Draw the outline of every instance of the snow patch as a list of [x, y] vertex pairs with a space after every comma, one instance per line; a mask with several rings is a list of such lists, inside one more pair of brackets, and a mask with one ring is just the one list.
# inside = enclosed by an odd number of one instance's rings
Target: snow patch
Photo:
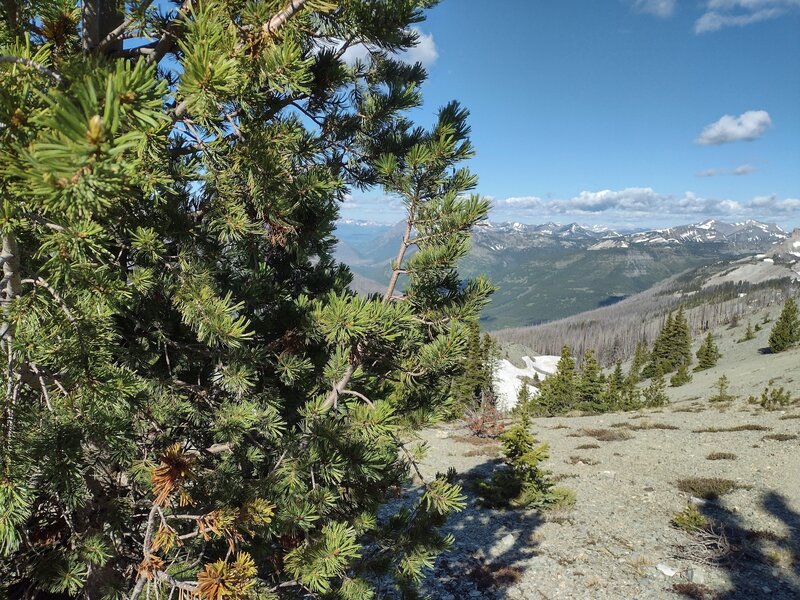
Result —
[[[509, 412], [516, 406], [518, 393], [524, 384], [522, 378], [532, 378], [536, 375], [543, 379], [556, 371], [560, 356], [545, 355], [532, 358], [527, 356], [521, 357], [526, 366], [522, 368], [517, 367], [506, 359], [499, 360], [496, 366], [494, 377], [494, 388], [497, 398], [497, 408], [503, 412]], [[535, 387], [528, 385], [529, 390], [534, 397], [539, 392]]]

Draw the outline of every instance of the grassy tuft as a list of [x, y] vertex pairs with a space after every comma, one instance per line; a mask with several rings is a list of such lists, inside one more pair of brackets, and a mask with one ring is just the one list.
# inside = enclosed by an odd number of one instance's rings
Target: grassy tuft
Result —
[[613, 430], [599, 428], [595, 429], [589, 428], [591, 429], [582, 429], [577, 433], [581, 436], [592, 437], [599, 441], [621, 441], [634, 438], [629, 432], [625, 431]]
[[671, 524], [677, 528], [689, 532], [693, 532], [697, 530], [705, 528], [708, 524], [708, 520], [699, 511], [693, 504], [687, 504], [686, 508], [682, 511], [675, 513], [671, 520]]
[[750, 489], [753, 487], [732, 480], [715, 477], [708, 478], [700, 477], [695, 477], [679, 480], [676, 484], [679, 490], [697, 497], [707, 499], [714, 499], [727, 494], [737, 489]]
[[737, 426], [724, 428], [712, 427], [694, 430], [693, 433], [713, 433], [732, 432], [755, 431], [771, 431], [771, 427], [755, 424], [745, 424]]
[[705, 458], [708, 460], [736, 460], [737, 456], [736, 454], [728, 452], [712, 452]]
[[673, 584], [672, 589], [674, 592], [692, 600], [707, 600], [714, 597], [713, 591], [707, 586], [691, 582], [681, 582]]
[[780, 433], [782, 434], [769, 434], [762, 437], [762, 440], [787, 441], [794, 440], [798, 439], [799, 435]]

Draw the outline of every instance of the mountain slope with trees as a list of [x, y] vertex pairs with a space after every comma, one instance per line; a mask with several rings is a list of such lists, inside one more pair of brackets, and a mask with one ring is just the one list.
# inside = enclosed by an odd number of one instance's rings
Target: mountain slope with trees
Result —
[[[497, 284], [498, 290], [484, 315], [483, 326], [491, 330], [551, 321], [612, 304], [648, 289], [684, 271], [768, 250], [772, 244], [786, 240], [787, 234], [775, 225], [751, 221], [735, 224], [708, 221], [700, 224], [622, 234], [604, 230], [586, 228], [576, 224], [560, 225], [551, 223], [539, 225], [483, 223], [476, 231], [473, 247], [461, 265], [465, 273], [486, 275]], [[402, 235], [402, 226], [391, 228], [372, 226], [375, 235], [370, 244], [364, 244], [364, 229], [371, 229], [368, 223], [358, 230], [347, 222], [337, 234], [343, 240], [337, 248], [337, 255], [363, 277], [380, 280], [388, 271], [396, 242]]]

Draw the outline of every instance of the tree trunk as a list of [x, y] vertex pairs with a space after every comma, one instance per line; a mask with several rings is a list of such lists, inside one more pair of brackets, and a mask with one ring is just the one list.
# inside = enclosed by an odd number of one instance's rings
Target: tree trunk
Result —
[[[4, 319], [8, 304], [20, 293], [21, 284], [21, 280], [19, 272], [19, 260], [17, 243], [13, 233], [8, 233], [2, 236], [2, 251], [0, 254], [0, 261], [2, 265], [3, 278], [0, 287], [0, 302]], [[9, 322], [5, 321], [0, 329], [0, 337], [3, 341], [3, 346], [5, 347], [5, 340], [14, 334], [11, 330]]]
[[[83, 46], [87, 51], [98, 47], [103, 40], [115, 29], [123, 23], [124, 15], [119, 8], [119, 0], [83, 0], [82, 12], [83, 30]], [[103, 51], [109, 54], [123, 49], [123, 39], [120, 35], [116, 40], [104, 46]]]

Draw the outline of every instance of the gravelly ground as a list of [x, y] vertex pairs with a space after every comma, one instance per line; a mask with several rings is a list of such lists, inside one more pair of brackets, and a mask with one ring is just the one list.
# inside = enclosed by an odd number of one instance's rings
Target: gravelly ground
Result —
[[[551, 445], [550, 469], [578, 494], [574, 509], [564, 513], [540, 515], [530, 511], [502, 511], [479, 508], [469, 491], [469, 508], [454, 518], [449, 526], [457, 540], [455, 550], [440, 559], [427, 587], [432, 598], [510, 598], [681, 598], [674, 586], [693, 582], [699, 598], [800, 598], [800, 439], [781, 441], [762, 439], [771, 434], [800, 435], [800, 419], [784, 418], [800, 414], [800, 406], [787, 411], [765, 412], [739, 399], [726, 409], [702, 399], [676, 402], [662, 410], [535, 420], [537, 436]], [[679, 548], [690, 541], [688, 535], [670, 526], [671, 517], [686, 506], [691, 496], [677, 489], [675, 481], [694, 476], [728, 478], [749, 486], [698, 506], [702, 512], [717, 519], [735, 551], [717, 567], [681, 555]], [[450, 427], [423, 432], [432, 449], [423, 467], [426, 477], [455, 466], [467, 490], [469, 478], [489, 474], [497, 465], [496, 446], [470, 443], [466, 430]], [[634, 428], [660, 423], [677, 429], [629, 429], [632, 439], [606, 442], [579, 435], [582, 429], [605, 428], [619, 431], [618, 422]], [[771, 429], [764, 431], [694, 433], [695, 429], [730, 427], [754, 423]], [[736, 460], [706, 460], [711, 452], [733, 452]], [[584, 444], [596, 444], [599, 448], [575, 449]]]

